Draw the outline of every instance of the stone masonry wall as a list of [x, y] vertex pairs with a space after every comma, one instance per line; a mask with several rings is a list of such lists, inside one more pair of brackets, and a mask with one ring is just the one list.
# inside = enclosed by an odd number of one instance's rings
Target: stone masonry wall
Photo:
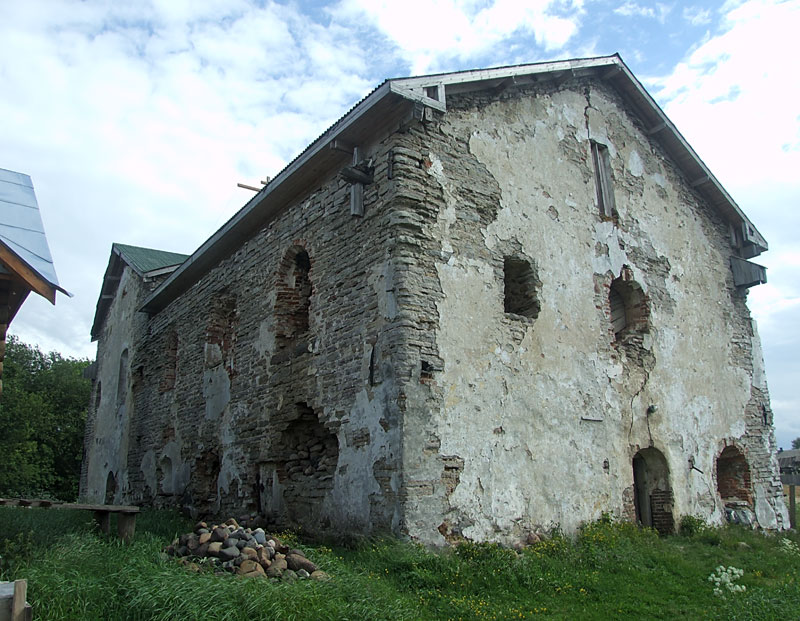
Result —
[[[125, 469], [126, 485], [118, 497], [119, 501], [160, 506], [183, 506], [201, 515], [254, 510], [280, 521], [313, 529], [396, 530], [399, 523], [397, 496], [399, 488], [400, 426], [394, 361], [402, 344], [395, 294], [392, 215], [384, 207], [395, 191], [388, 174], [391, 144], [361, 145], [365, 156], [375, 161], [375, 183], [365, 186], [363, 218], [350, 215], [349, 185], [337, 176], [320, 180], [320, 185], [286, 209], [165, 309], [133, 326], [132, 368], [141, 369], [134, 393]], [[105, 332], [98, 349], [108, 348]]]
[[[118, 411], [106, 391], [127, 342], [131, 372], [124, 434], [100, 453], [118, 452], [118, 461], [98, 469], [90, 453], [89, 495], [103, 495], [108, 471], [119, 472], [115, 500], [140, 504], [180, 505], [202, 515], [251, 510], [312, 529], [391, 530], [434, 544], [465, 538], [511, 543], [556, 524], [569, 532], [604, 512], [635, 520], [637, 499], [648, 495], [660, 528], [668, 529], [685, 513], [720, 522], [726, 513], [716, 482], [716, 461], [726, 446], [735, 446], [745, 457], [751, 475], [753, 510], [762, 526], [775, 529], [789, 522], [780, 497], [769, 400], [758, 340], [743, 294], [734, 287], [727, 259], [733, 254], [727, 225], [700, 198], [612, 91], [598, 83], [573, 80], [556, 87], [545, 84], [476, 95], [448, 96], [448, 109], [362, 150], [375, 164], [374, 183], [365, 187], [363, 219], [350, 215], [348, 183], [336, 176], [323, 179], [155, 317], [130, 316], [133, 305], [117, 296], [97, 348], [103, 399], [90, 417], [92, 438], [111, 437]], [[592, 142], [607, 146], [616, 203], [612, 216], [603, 215], [596, 202]], [[658, 480], [635, 481], [632, 462], [638, 454], [659, 464]], [[136, 296], [140, 305], [148, 285], [142, 282]]]
[[[756, 514], [763, 527], [781, 527], [786, 520], [773, 461], [774, 442], [760, 353], [743, 294], [733, 286], [728, 257], [733, 254], [728, 227], [700, 198], [616, 96], [602, 84], [574, 81], [562, 85], [509, 88], [501, 93], [448, 97], [448, 112], [398, 138], [400, 184], [395, 204], [407, 235], [401, 248], [408, 264], [398, 304], [413, 317], [415, 359], [404, 387], [404, 528], [424, 542], [438, 543], [458, 537], [509, 542], [524, 540], [526, 533], [558, 525], [569, 532], [604, 512], [631, 518], [635, 494], [632, 460], [639, 450], [650, 447], [664, 457], [669, 473], [664, 485], [653, 492], [649, 502], [671, 507], [675, 515], [660, 515], [660, 528], [689, 513], [720, 522], [725, 512], [714, 481], [715, 461], [727, 442], [742, 447], [752, 471]], [[530, 317], [504, 311], [504, 273], [510, 260], [530, 265], [539, 313]], [[616, 201], [614, 217], [603, 216], [597, 204], [591, 141], [608, 146]], [[611, 324], [610, 292], [614, 281], [631, 303], [628, 327], [617, 335]]]

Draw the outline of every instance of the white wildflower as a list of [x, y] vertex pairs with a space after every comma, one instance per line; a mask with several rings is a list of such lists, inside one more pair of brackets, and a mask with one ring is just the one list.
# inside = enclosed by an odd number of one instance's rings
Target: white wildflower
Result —
[[779, 549], [783, 552], [787, 554], [794, 555], [800, 555], [800, 548], [797, 543], [785, 537], [780, 540], [779, 545]]
[[727, 567], [720, 565], [715, 570], [707, 579], [714, 584], [713, 591], [715, 595], [720, 596], [726, 592], [737, 593], [745, 592], [746, 588], [744, 585], [735, 584], [735, 581], [743, 576], [744, 571], [733, 566]]

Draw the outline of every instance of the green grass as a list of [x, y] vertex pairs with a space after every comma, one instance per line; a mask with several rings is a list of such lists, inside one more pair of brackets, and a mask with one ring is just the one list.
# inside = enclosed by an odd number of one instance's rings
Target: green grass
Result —
[[[440, 552], [392, 539], [373, 539], [349, 547], [298, 544], [333, 578], [328, 582], [274, 582], [190, 572], [160, 551], [177, 534], [189, 531], [192, 525], [172, 513], [149, 511], [139, 515], [135, 539], [128, 546], [94, 531], [89, 513], [0, 507], [0, 579], [28, 578], [28, 595], [37, 619], [168, 619], [249, 620], [253, 619], [342, 620], [530, 619], [538, 616], [559, 619], [797, 619], [800, 612], [800, 556], [779, 549], [779, 540], [786, 535], [768, 536], [741, 528], [710, 529], [699, 526], [691, 536], [662, 537], [629, 524], [601, 521], [589, 525], [574, 539], [555, 536], [518, 553], [496, 545], [467, 543]], [[746, 592], [715, 596], [708, 577], [719, 564], [743, 569]], [[800, 544], [797, 533], [787, 537]]]

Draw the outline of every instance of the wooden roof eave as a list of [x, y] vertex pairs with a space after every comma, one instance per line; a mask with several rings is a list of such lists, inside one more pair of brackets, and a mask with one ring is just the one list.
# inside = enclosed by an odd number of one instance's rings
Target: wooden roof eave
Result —
[[56, 290], [69, 295], [70, 294], [57, 285], [53, 284], [43, 278], [15, 253], [4, 243], [0, 240], [0, 261], [7, 266], [8, 269], [31, 290], [42, 296], [52, 304], [55, 305]]

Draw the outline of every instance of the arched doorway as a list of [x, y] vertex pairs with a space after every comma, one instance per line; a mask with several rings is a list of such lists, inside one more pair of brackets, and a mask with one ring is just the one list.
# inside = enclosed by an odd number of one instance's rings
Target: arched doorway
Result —
[[672, 509], [672, 494], [669, 482], [669, 470], [667, 462], [663, 454], [655, 448], [646, 448], [637, 452], [632, 460], [634, 487], [634, 503], [637, 522], [645, 526], [654, 528], [661, 534], [674, 532], [674, 519]]

